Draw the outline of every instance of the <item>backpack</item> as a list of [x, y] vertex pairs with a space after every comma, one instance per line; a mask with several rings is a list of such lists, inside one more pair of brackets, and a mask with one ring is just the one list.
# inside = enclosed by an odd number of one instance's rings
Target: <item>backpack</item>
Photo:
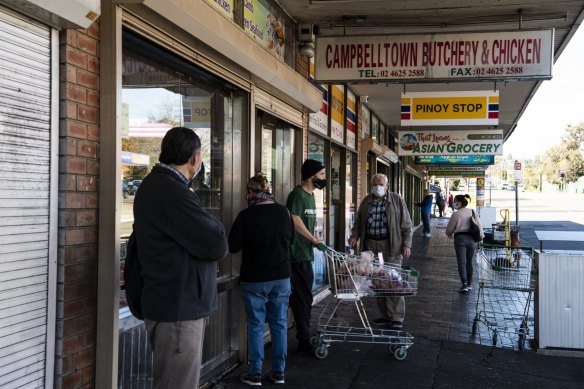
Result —
[[143, 286], [143, 280], [141, 274], [142, 271], [138, 256], [138, 250], [135, 232], [132, 232], [129, 238], [127, 245], [125, 262], [124, 275], [125, 290], [128, 306], [132, 315], [141, 320], [143, 320], [141, 301], [141, 298]]

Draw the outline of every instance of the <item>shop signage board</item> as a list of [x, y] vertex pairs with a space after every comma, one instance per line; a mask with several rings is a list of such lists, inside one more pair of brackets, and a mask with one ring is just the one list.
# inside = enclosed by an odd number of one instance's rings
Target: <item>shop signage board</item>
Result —
[[405, 80], [460, 80], [551, 79], [552, 75], [554, 32], [552, 28], [545, 30], [522, 30], [495, 32], [381, 36], [355, 36], [317, 37], [316, 46], [315, 74], [317, 82], [363, 82]]
[[485, 167], [459, 166], [433, 166], [428, 168], [428, 175], [432, 176], [443, 177], [451, 177], [455, 176], [468, 177], [484, 177], [485, 173]]
[[356, 147], [356, 123], [357, 119], [356, 108], [356, 95], [351, 91], [347, 89], [347, 96], [346, 119], [346, 145], [350, 148], [354, 150]]
[[332, 85], [331, 90], [331, 138], [339, 142], [343, 143], [344, 127], [345, 108], [344, 97], [344, 85]]
[[402, 93], [401, 100], [401, 126], [429, 126], [452, 125], [491, 125], [495, 126], [499, 124], [499, 91], [452, 91], [450, 92], [424, 92]]
[[419, 165], [494, 165], [495, 161], [494, 162], [495, 157], [492, 155], [464, 155], [454, 156], [435, 155], [431, 156], [415, 156], [415, 163]]
[[233, 12], [233, 0], [204, 0], [211, 5], [220, 13], [231, 20], [233, 20], [234, 13]]
[[399, 142], [398, 153], [399, 156], [416, 156], [439, 155], [502, 155], [503, 135], [503, 130], [485, 129], [487, 130], [438, 131], [398, 131], [398, 138]]
[[211, 128], [211, 102], [209, 97], [197, 96], [184, 96], [182, 100], [183, 110], [183, 116], [184, 126], [188, 128]]
[[314, 78], [314, 60], [315, 59], [311, 58], [310, 63], [310, 71], [309, 80], [322, 94], [322, 104], [321, 108], [319, 112], [309, 114], [309, 128], [324, 135], [328, 135], [328, 87], [325, 85], [317, 84]]
[[277, 58], [284, 62], [285, 54], [285, 21], [283, 17], [276, 14], [275, 10], [266, 8], [261, 0], [243, 0], [244, 5], [243, 20], [244, 30], [257, 42]]

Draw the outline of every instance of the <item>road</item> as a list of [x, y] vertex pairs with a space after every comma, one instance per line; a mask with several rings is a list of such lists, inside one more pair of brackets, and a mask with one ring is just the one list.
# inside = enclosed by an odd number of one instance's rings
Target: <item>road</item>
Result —
[[[550, 231], [554, 230], [567, 231], [584, 231], [584, 194], [549, 192], [544, 193], [536, 192], [520, 192], [501, 190], [487, 190], [485, 196], [486, 203], [491, 205], [499, 210], [507, 208], [510, 212], [511, 218], [511, 224], [515, 224], [516, 218], [515, 196], [518, 195], [519, 213], [520, 239], [522, 244], [528, 244], [539, 249], [539, 243], [533, 231], [538, 230]], [[549, 249], [573, 249], [584, 250], [584, 242], [546, 242], [545, 247]], [[502, 217], [498, 214], [498, 221], [502, 221]]]

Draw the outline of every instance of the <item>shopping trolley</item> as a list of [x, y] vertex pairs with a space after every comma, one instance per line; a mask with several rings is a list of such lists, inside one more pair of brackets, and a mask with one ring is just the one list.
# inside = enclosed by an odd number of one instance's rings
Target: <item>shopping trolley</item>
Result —
[[[520, 350], [525, 349], [525, 341], [530, 332], [529, 315], [536, 283], [537, 271], [534, 266], [532, 247], [479, 244], [476, 257], [479, 286], [476, 305], [476, 315], [473, 322], [472, 335], [474, 336], [478, 330], [479, 322], [485, 324], [492, 335], [492, 345], [496, 346], [500, 336], [518, 337], [518, 345]], [[500, 307], [506, 307], [505, 311], [496, 309]], [[526, 295], [521, 295], [516, 292], [524, 292]]]
[[[342, 342], [384, 344], [389, 346], [389, 351], [398, 360], [404, 360], [407, 355], [407, 349], [413, 345], [413, 336], [404, 330], [372, 328], [363, 302], [363, 298], [380, 297], [413, 296], [417, 294], [418, 279], [418, 272], [410, 268], [380, 263], [379, 259], [374, 258], [373, 253], [369, 252], [358, 256], [342, 253], [326, 248], [325, 252], [327, 260], [327, 271], [332, 297], [327, 303], [320, 315], [317, 334], [311, 338], [311, 343], [314, 348], [316, 358], [323, 359], [327, 357], [330, 344], [334, 342]], [[355, 306], [360, 322], [356, 324], [346, 322], [339, 314], [339, 308], [343, 304], [352, 302]]]

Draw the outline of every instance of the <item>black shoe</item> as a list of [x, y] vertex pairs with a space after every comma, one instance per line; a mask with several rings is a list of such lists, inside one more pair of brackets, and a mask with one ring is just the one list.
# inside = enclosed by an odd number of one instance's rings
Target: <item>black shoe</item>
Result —
[[299, 341], [296, 352], [300, 352], [312, 354], [313, 352], [312, 346], [311, 345], [309, 341], [305, 340], [299, 340]]
[[394, 321], [391, 323], [391, 327], [395, 329], [400, 329], [404, 326], [403, 325], [401, 321]]
[[285, 382], [285, 373], [283, 372], [273, 372], [270, 377], [270, 381], [271, 381], [276, 384], [284, 384]]
[[472, 290], [472, 288], [470, 284], [467, 285], [467, 289], [468, 291]]
[[372, 319], [371, 324], [378, 326], [383, 326], [390, 325], [393, 323], [392, 320], [387, 319], [383, 318], [377, 318], [373, 320]]
[[469, 290], [466, 284], [463, 284], [461, 288], [459, 290], [460, 293], [468, 293], [469, 291]]
[[251, 386], [261, 386], [261, 375], [259, 374], [254, 374], [249, 373], [245, 374], [240, 377], [240, 381], [247, 384]]

